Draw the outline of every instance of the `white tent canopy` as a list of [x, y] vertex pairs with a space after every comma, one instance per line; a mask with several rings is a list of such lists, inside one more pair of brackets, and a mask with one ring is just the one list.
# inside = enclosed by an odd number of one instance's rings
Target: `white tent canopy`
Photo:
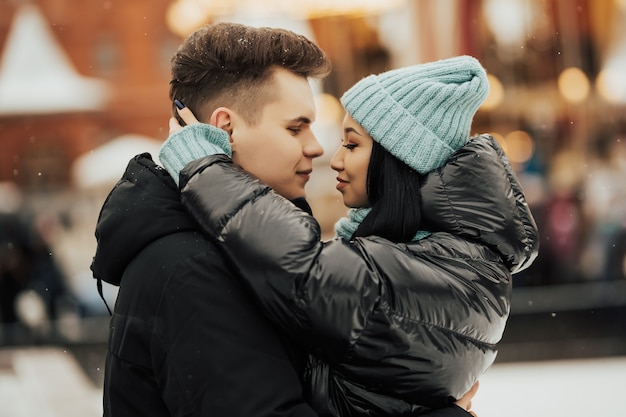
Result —
[[102, 187], [110, 187], [120, 179], [130, 159], [139, 154], [146, 152], [150, 153], [155, 161], [159, 164], [158, 153], [161, 145], [160, 141], [146, 136], [135, 134], [129, 134], [120, 136], [93, 150], [77, 158], [72, 167], [72, 178], [75, 185], [81, 189], [90, 189]]
[[76, 72], [70, 60], [55, 38], [42, 14], [34, 4], [24, 4], [17, 10], [5, 43], [3, 54], [0, 58], [0, 115], [33, 114], [45, 114], [101, 110], [107, 98], [107, 84], [101, 80], [82, 76]]

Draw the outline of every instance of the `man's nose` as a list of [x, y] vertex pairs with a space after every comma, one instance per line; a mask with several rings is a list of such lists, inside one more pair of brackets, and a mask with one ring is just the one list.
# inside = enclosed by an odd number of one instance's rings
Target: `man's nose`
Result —
[[310, 158], [316, 158], [322, 156], [324, 152], [323, 148], [317, 139], [315, 135], [311, 132], [309, 136], [305, 142], [303, 146], [303, 154]]

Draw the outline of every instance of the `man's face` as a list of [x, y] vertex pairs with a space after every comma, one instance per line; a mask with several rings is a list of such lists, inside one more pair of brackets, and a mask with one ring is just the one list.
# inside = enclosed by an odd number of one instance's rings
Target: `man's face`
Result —
[[307, 80], [284, 69], [279, 69], [275, 71], [273, 84], [268, 88], [276, 98], [265, 105], [258, 122], [251, 126], [238, 116], [233, 119], [231, 138], [234, 162], [273, 188], [276, 192], [289, 199], [293, 199], [306, 196], [305, 187], [313, 168], [313, 158], [323, 155], [323, 148], [317, 141], [311, 129], [311, 124], [314, 120], [315, 108], [312, 90]]

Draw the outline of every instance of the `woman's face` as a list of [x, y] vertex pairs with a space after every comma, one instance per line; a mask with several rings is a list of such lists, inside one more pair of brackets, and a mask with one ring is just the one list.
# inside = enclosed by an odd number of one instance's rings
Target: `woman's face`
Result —
[[370, 204], [367, 193], [367, 180], [368, 168], [372, 151], [373, 143], [373, 139], [347, 112], [343, 122], [343, 136], [341, 146], [331, 160], [331, 168], [338, 172], [337, 179], [338, 183], [336, 187], [342, 194], [344, 205], [351, 208], [369, 207]]

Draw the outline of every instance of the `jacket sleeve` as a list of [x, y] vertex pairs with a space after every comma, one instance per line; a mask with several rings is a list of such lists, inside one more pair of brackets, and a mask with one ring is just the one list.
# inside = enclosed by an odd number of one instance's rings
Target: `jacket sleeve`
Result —
[[320, 227], [314, 218], [274, 192], [267, 186], [232, 164], [229, 158], [217, 155], [205, 158], [188, 164], [181, 177], [183, 203], [207, 235], [217, 240], [239, 275], [252, 290], [270, 319], [314, 352], [321, 352], [332, 361], [345, 355], [352, 341], [357, 338], [369, 315], [379, 301], [381, 285], [375, 266], [357, 246], [339, 239], [321, 243]]

